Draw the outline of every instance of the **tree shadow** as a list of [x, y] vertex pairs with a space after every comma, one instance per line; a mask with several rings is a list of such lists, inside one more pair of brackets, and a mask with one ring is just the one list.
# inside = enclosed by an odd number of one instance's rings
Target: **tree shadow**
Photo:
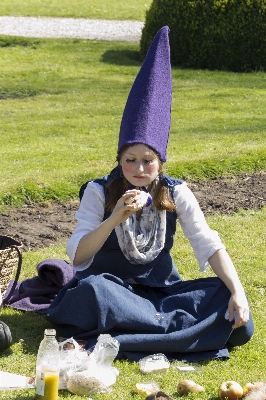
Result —
[[35, 40], [29, 39], [13, 36], [0, 35], [0, 48], [7, 47], [25, 47], [36, 49], [38, 45], [40, 42], [40, 40]]
[[41, 94], [42, 94], [42, 92], [37, 90], [33, 90], [24, 88], [0, 88], [0, 100], [17, 99], [22, 99], [37, 96]]
[[140, 54], [139, 51], [127, 50], [109, 50], [102, 54], [101, 61], [102, 62], [115, 65], [128, 66], [140, 66], [141, 64]]

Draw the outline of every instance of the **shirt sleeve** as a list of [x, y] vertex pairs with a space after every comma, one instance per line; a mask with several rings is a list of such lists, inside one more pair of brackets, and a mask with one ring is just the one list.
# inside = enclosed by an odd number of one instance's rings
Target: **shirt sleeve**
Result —
[[207, 223], [203, 213], [194, 195], [185, 182], [180, 185], [176, 185], [173, 195], [178, 217], [184, 234], [188, 239], [193, 249], [195, 256], [202, 271], [205, 271], [209, 266], [208, 260], [218, 249], [226, 249], [219, 236], [217, 231], [211, 229]]
[[[72, 235], [66, 245], [67, 253], [73, 266], [73, 262], [79, 242], [84, 235], [94, 230], [102, 223], [104, 215], [104, 209], [105, 199], [103, 186], [98, 184], [94, 182], [89, 182], [85, 190], [78, 210], [75, 215], [76, 221], [77, 221], [75, 229]], [[93, 260], [93, 256], [91, 259], [79, 266], [74, 266], [75, 271], [80, 271], [84, 270], [90, 266]]]

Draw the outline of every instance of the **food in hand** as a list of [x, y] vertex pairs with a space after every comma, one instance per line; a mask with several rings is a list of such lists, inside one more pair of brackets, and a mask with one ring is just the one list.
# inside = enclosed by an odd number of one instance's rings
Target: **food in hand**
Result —
[[135, 198], [136, 197], [132, 196], [128, 198], [127, 198], [124, 203], [126, 205], [132, 204], [134, 202]]
[[203, 392], [205, 391], [204, 387], [203, 387], [200, 385], [191, 380], [184, 380], [180, 382], [179, 382], [177, 386], [177, 392], [182, 395], [185, 394], [187, 394], [191, 392], [198, 393]]
[[221, 399], [235, 400], [240, 399], [243, 395], [243, 389], [240, 384], [234, 381], [226, 381], [222, 383], [218, 389], [218, 394]]
[[150, 195], [146, 192], [142, 191], [140, 193], [135, 196], [132, 196], [126, 199], [125, 201], [125, 205], [133, 204], [134, 206], [135, 211], [142, 209], [147, 203]]

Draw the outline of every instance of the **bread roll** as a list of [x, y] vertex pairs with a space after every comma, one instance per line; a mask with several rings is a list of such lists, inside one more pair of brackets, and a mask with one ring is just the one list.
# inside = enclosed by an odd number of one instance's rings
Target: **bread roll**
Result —
[[149, 196], [150, 196], [149, 193], [142, 191], [140, 193], [135, 196], [132, 196], [125, 200], [125, 205], [134, 204], [134, 208], [136, 211], [142, 209], [147, 203]]

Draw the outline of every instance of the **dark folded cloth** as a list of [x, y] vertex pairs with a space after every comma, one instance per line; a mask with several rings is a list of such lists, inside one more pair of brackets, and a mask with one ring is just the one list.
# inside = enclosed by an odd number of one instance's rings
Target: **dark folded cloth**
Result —
[[[38, 276], [18, 282], [12, 295], [6, 305], [19, 310], [30, 311], [41, 313], [46, 313], [47, 309], [62, 287], [66, 285], [74, 276], [75, 272], [71, 264], [64, 260], [56, 259], [47, 259], [37, 264], [37, 270]], [[7, 297], [13, 284], [13, 281], [11, 281], [4, 296]]]

